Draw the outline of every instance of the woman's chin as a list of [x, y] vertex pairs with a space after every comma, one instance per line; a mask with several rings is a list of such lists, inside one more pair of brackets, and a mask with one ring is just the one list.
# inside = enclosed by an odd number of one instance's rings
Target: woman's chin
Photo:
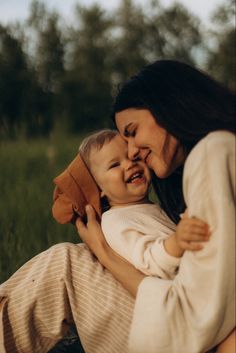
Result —
[[164, 165], [158, 161], [151, 160], [148, 164], [147, 162], [148, 167], [155, 173], [155, 175], [161, 179], [163, 179], [169, 176], [171, 173], [170, 169], [164, 164]]
[[155, 175], [160, 179], [164, 179], [168, 177], [168, 175], [169, 177], [171, 173], [159, 172], [155, 172], [154, 170]]

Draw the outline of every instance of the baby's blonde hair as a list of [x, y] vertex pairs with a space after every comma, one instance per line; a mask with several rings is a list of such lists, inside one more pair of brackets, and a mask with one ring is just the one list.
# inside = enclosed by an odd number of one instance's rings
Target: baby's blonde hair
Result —
[[90, 160], [90, 156], [93, 149], [99, 151], [104, 145], [108, 143], [115, 137], [120, 133], [117, 130], [105, 129], [96, 132], [90, 135], [83, 140], [79, 148], [79, 152], [84, 161], [88, 167], [90, 169], [91, 169]]

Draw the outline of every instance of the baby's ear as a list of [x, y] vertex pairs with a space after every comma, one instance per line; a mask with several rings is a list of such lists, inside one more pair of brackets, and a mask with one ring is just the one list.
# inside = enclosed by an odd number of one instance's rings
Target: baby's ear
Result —
[[101, 198], [105, 197], [105, 195], [104, 191], [102, 191], [101, 190], [100, 195]]

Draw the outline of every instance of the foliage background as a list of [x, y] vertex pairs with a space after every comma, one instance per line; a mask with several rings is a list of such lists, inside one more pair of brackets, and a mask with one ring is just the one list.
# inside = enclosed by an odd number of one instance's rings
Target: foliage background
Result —
[[148, 62], [162, 58], [176, 59], [192, 64], [206, 71], [235, 91], [235, 5], [233, 0], [222, 1], [222, 5], [214, 11], [210, 28], [202, 24], [199, 18], [190, 13], [184, 6], [176, 2], [167, 8], [163, 7], [161, 1], [148, 0], [145, 8], [135, 5], [132, 0], [121, 0], [119, 8], [114, 12], [109, 12], [97, 5], [83, 7], [78, 4], [75, 9], [76, 21], [72, 24], [65, 23], [60, 15], [54, 11], [49, 11], [45, 3], [34, 0], [31, 4], [30, 12], [26, 21], [7, 25], [0, 24], [0, 188], [1, 192], [0, 207], [0, 283], [9, 277], [17, 268], [34, 255], [54, 244], [63, 241], [78, 242], [78, 237], [73, 226], [60, 226], [52, 219], [51, 212], [53, 186], [52, 179], [74, 158], [79, 144], [84, 135], [93, 130], [110, 126], [109, 110], [118, 85]]

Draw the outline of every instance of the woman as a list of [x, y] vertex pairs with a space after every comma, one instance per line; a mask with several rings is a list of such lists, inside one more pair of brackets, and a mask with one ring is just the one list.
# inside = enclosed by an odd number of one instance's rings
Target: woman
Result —
[[[122, 88], [114, 105], [115, 120], [119, 130], [128, 143], [130, 158], [142, 157], [159, 177], [155, 183], [162, 206], [173, 220], [178, 221], [178, 214], [186, 208], [180, 189], [184, 165], [184, 197], [190, 214], [205, 220], [212, 228], [211, 240], [199, 254], [188, 252], [184, 255], [179, 272], [174, 281], [164, 281], [157, 278], [146, 277], [113, 252], [106, 243], [92, 208], [88, 208], [88, 222], [86, 226], [78, 219], [77, 226], [80, 234], [100, 262], [92, 257], [86, 247], [69, 244], [58, 245], [39, 255], [24, 266], [8, 281], [0, 287], [2, 324], [0, 332], [0, 347], [3, 352], [46, 352], [65, 332], [71, 322], [75, 322], [86, 353], [127, 352], [128, 337], [130, 332], [130, 348], [132, 352], [165, 353], [186, 352], [191, 353], [207, 351], [226, 338], [235, 326], [231, 313], [234, 297], [234, 234], [234, 195], [232, 160], [232, 133], [234, 129], [232, 95], [204, 74], [186, 65], [168, 61], [161, 61], [148, 66]], [[208, 134], [216, 129], [221, 131]]]
[[[206, 221], [212, 229], [211, 241], [207, 244], [202, 252], [186, 252], [182, 260], [179, 272], [174, 281], [165, 281], [150, 277], [136, 283], [130, 292], [135, 294], [138, 288], [130, 340], [132, 352], [180, 352], [182, 347], [186, 352], [204, 352], [223, 340], [234, 327], [234, 301], [235, 221], [235, 145], [234, 96], [209, 77], [185, 64], [171, 61], [159, 61], [148, 66], [123, 85], [115, 100], [113, 115], [119, 131], [128, 144], [129, 157], [133, 159], [142, 158], [154, 172], [154, 185], [162, 207], [176, 223], [179, 219], [179, 215], [187, 205], [190, 216], [195, 216]], [[94, 236], [96, 223], [94, 219], [88, 222], [87, 228], [78, 220], [78, 229], [83, 239], [106, 267], [115, 273], [106, 257], [106, 252], [101, 257], [98, 244], [94, 247]], [[185, 203], [181, 192], [182, 178]], [[117, 276], [118, 280], [122, 283], [122, 279]]]

